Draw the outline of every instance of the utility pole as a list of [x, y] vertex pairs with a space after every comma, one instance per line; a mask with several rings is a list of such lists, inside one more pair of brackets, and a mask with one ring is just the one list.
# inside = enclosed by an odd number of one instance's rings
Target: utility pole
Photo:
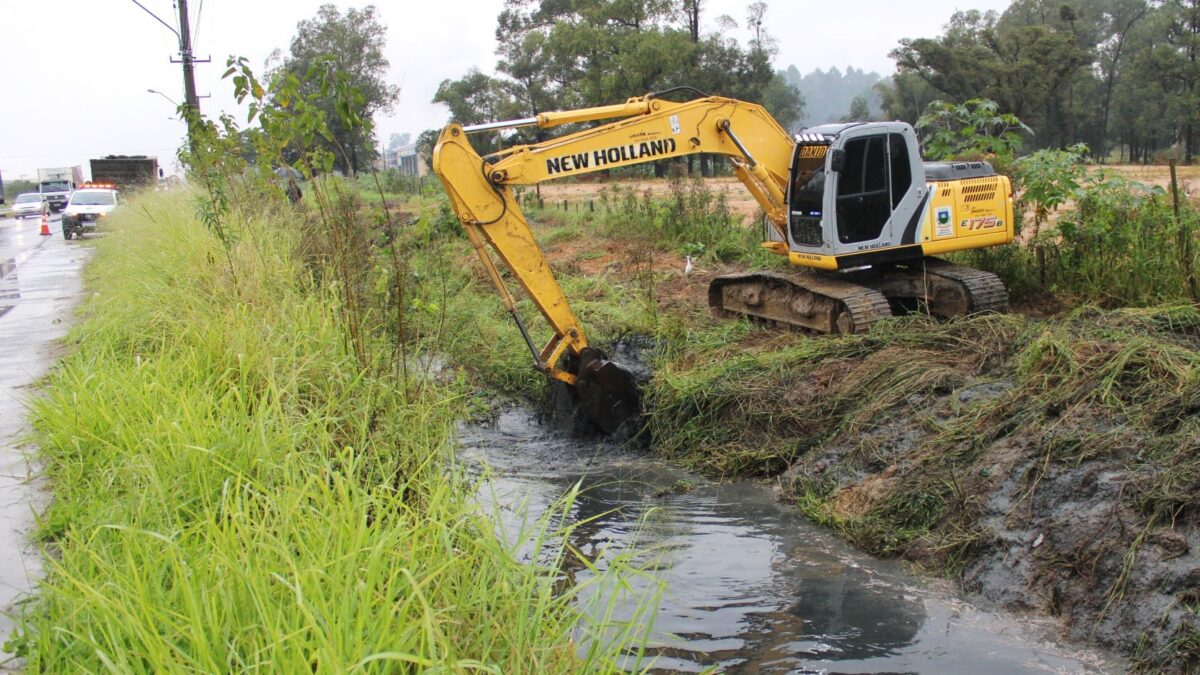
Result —
[[183, 110], [183, 118], [188, 127], [188, 136], [189, 148], [194, 144], [193, 123], [199, 119], [199, 98], [197, 94], [194, 79], [194, 64], [198, 62], [207, 63], [208, 59], [197, 61], [193, 53], [187, 0], [176, 0], [179, 17], [179, 30], [165, 21], [137, 0], [131, 1], [178, 37], [181, 60], [170, 59], [174, 63], [182, 63], [185, 95]]
[[188, 113], [199, 114], [199, 102], [195, 87], [193, 66], [194, 58], [192, 49], [187, 0], [177, 0], [178, 6], [180, 31], [179, 32], [181, 60], [183, 68], [183, 75], [185, 94], [185, 103], [191, 109]]
[[176, 0], [179, 17], [179, 30], [165, 21], [137, 0], [131, 1], [178, 37], [181, 60], [170, 59], [174, 63], [182, 63], [185, 95], [185, 106], [195, 113], [199, 113], [199, 98], [196, 92], [194, 77], [194, 63], [207, 63], [208, 59], [200, 60], [195, 59], [192, 46], [190, 23], [187, 0]]

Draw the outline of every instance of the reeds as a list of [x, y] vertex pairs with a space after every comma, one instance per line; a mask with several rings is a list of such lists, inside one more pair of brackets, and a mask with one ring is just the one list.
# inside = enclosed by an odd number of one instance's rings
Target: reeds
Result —
[[[547, 518], [534, 526], [535, 556], [496, 532], [496, 524], [466, 496], [474, 491], [452, 467], [453, 427], [466, 408], [466, 391], [456, 379], [421, 381], [427, 369], [396, 373], [370, 365], [388, 357], [387, 335], [371, 323], [353, 340], [346, 339], [345, 295], [307, 270], [292, 213], [234, 207], [229, 217], [239, 230], [227, 249], [189, 214], [186, 195], [156, 193], [115, 215], [86, 274], [95, 293], [33, 413], [53, 500], [38, 532], [47, 554], [47, 574], [34, 598], [24, 606], [12, 645], [34, 671], [203, 672], [604, 672], [632, 653], [646, 623], [600, 625], [604, 612], [575, 602], [584, 596], [603, 607], [623, 567], [618, 563], [582, 586], [559, 583], [568, 535]], [[430, 332], [413, 331], [413, 350], [435, 351]]]

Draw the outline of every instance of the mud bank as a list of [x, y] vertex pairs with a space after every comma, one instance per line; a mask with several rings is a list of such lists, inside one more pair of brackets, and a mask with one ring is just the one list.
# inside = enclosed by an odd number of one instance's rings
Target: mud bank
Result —
[[1068, 317], [1041, 321], [1018, 316], [992, 316], [945, 324], [904, 318], [868, 336], [819, 339], [754, 331], [730, 344], [663, 362], [651, 388], [649, 428], [656, 451], [714, 476], [764, 476], [775, 483], [780, 496], [869, 552], [903, 557], [959, 580], [964, 589], [1010, 609], [1056, 616], [1071, 638], [1120, 650], [1142, 669], [1192, 671], [1200, 667], [1200, 377], [1200, 313], [1194, 307], [1113, 312], [1083, 311]]

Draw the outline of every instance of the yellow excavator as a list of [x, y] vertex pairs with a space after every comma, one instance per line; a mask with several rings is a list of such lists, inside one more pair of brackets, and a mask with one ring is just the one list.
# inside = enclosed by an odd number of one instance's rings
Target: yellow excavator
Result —
[[[725, 275], [712, 280], [707, 293], [715, 316], [738, 316], [819, 333], [861, 333], [896, 310], [920, 308], [940, 318], [1007, 309], [1006, 288], [995, 274], [939, 260], [933, 255], [1010, 243], [1014, 237], [1012, 183], [985, 162], [924, 163], [913, 128], [902, 121], [818, 125], [791, 136], [760, 104], [699, 94], [699, 98], [679, 103], [661, 98], [675, 90], [631, 98], [623, 104], [538, 114], [534, 117], [468, 126], [451, 124], [444, 128], [433, 151], [433, 166], [479, 258], [532, 353], [538, 370], [573, 387], [588, 418], [610, 433], [640, 411], [640, 397], [633, 376], [590, 344], [523, 216], [511, 187], [699, 153], [729, 156], [734, 172], [766, 213], [764, 247], [804, 269]], [[540, 143], [514, 146], [482, 157], [471, 146], [467, 134], [535, 125], [541, 127], [614, 120]], [[490, 252], [489, 247], [534, 302], [555, 333], [542, 349], [535, 346]]]

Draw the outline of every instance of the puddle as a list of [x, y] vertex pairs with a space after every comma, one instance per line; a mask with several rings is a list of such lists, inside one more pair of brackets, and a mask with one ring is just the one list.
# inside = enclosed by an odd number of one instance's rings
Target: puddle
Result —
[[0, 318], [8, 313], [15, 305], [14, 301], [20, 299], [20, 293], [17, 275], [17, 262], [15, 258], [0, 261]]
[[[747, 673], [817, 672], [828, 673], [932, 672], [1010, 673], [1019, 672], [1122, 672], [1122, 665], [1110, 657], [1057, 642], [1050, 623], [976, 607], [945, 588], [946, 584], [909, 574], [901, 563], [866, 556], [777, 502], [767, 486], [746, 482], [715, 484], [688, 474], [645, 455], [596, 440], [578, 439], [541, 426], [530, 412], [512, 408], [501, 413], [493, 424], [464, 425], [460, 430], [461, 458], [478, 471], [490, 467], [490, 482], [478, 495], [483, 502], [496, 501], [506, 515], [501, 525], [513, 537], [523, 521], [538, 516], [580, 481], [584, 487], [570, 515], [577, 522], [592, 519], [575, 530], [572, 543], [588, 557], [626, 549], [634, 543], [665, 585], [654, 624], [655, 668], [667, 672], [695, 672], [708, 668]], [[619, 619], [633, 616], [630, 605]]]

